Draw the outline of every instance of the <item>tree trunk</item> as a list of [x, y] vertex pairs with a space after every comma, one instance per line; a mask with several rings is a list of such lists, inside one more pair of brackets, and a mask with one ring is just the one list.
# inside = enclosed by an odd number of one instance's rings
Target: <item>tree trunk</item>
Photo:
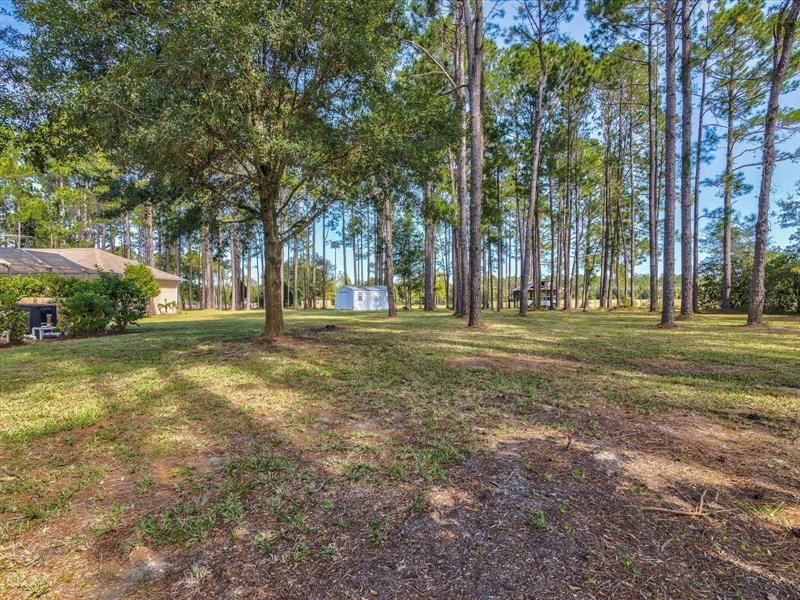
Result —
[[265, 253], [264, 286], [265, 324], [263, 336], [265, 340], [271, 340], [284, 334], [284, 325], [281, 286], [281, 271], [283, 267], [283, 254], [277, 215], [279, 191], [281, 174], [265, 167], [261, 167], [263, 176], [259, 187], [260, 215], [264, 239]]
[[503, 293], [503, 217], [501, 196], [500, 175], [500, 170], [498, 166], [497, 173], [497, 197], [498, 219], [498, 251], [497, 284], [497, 312], [502, 311]]
[[341, 233], [341, 238], [343, 261], [343, 285], [348, 285], [347, 265], [346, 254], [346, 213], [344, 203], [342, 203], [341, 216], [342, 216]]
[[311, 287], [311, 295], [310, 297], [313, 309], [317, 309], [317, 299], [318, 295], [317, 284], [316, 244], [316, 220], [312, 220], [311, 224], [312, 238], [310, 257], [310, 265], [312, 270]]
[[206, 309], [212, 308], [213, 300], [213, 271], [211, 241], [209, 226], [204, 223], [201, 228], [201, 244], [202, 242], [201, 254], [203, 286], [203, 290], [201, 308]]
[[[435, 226], [432, 219], [429, 214], [424, 214], [424, 294], [423, 307], [425, 311], [431, 311], [435, 309]], [[432, 201], [432, 181], [427, 181], [424, 186], [424, 195], [425, 213], [430, 212], [430, 204]]]
[[648, 26], [647, 30], [648, 46], [647, 56], [648, 88], [648, 214], [649, 236], [649, 308], [650, 312], [657, 312], [658, 306], [658, 183], [657, 120], [657, 107], [655, 87], [656, 83], [657, 66], [653, 58], [653, 49], [652, 0], [648, 1]]
[[706, 96], [706, 86], [708, 55], [707, 51], [702, 62], [701, 71], [702, 75], [701, 92], [699, 104], [697, 143], [695, 153], [695, 170], [693, 200], [694, 209], [693, 216], [693, 246], [692, 291], [692, 298], [693, 312], [699, 313], [699, 284], [698, 280], [699, 274], [699, 194], [703, 138], [703, 125]]
[[676, 84], [675, 75], [676, 39], [675, 30], [676, 0], [666, 0], [665, 10], [666, 18], [665, 34], [666, 38], [666, 98], [665, 121], [665, 195], [663, 279], [663, 296], [661, 325], [667, 327], [674, 326], [675, 317], [674, 313], [675, 243], [675, 210], [676, 196], [675, 183], [676, 139], [675, 135], [676, 107]]
[[466, 18], [464, 14], [464, 4], [472, 0], [462, 0], [455, 4], [456, 15], [454, 55], [454, 69], [455, 79], [458, 86], [459, 134], [459, 145], [456, 166], [458, 209], [458, 223], [455, 240], [456, 254], [454, 258], [454, 280], [455, 286], [454, 295], [455, 315], [460, 317], [467, 314], [469, 305], [468, 290], [469, 275], [467, 249], [468, 212], [467, 199], [467, 144], [466, 140], [467, 130], [466, 105], [466, 76], [464, 70], [464, 22]]
[[734, 160], [733, 154], [735, 141], [734, 132], [734, 112], [733, 85], [731, 80], [728, 84], [727, 106], [728, 110], [726, 150], [726, 165], [723, 184], [723, 245], [722, 249], [723, 267], [721, 308], [726, 311], [731, 309], [730, 295], [732, 286], [732, 202], [734, 178], [733, 166]]
[[781, 88], [793, 48], [800, 4], [800, 0], [787, 0], [780, 9], [774, 34], [773, 67], [770, 84], [770, 92], [766, 111], [762, 160], [763, 167], [758, 206], [758, 214], [756, 226], [753, 265], [750, 289], [750, 298], [747, 323], [752, 326], [762, 324], [765, 299], [765, 285], [764, 280], [766, 259], [770, 194], [775, 161], [775, 136]]
[[469, 253], [470, 257], [469, 290], [469, 317], [468, 326], [473, 327], [480, 325], [481, 321], [480, 295], [481, 291], [481, 231], [482, 193], [484, 154], [483, 123], [483, 71], [484, 43], [483, 0], [477, 0], [474, 12], [470, 0], [464, 1], [468, 59], [468, 88], [470, 107], [471, 143], [470, 148], [470, 228]]
[[322, 269], [321, 273], [322, 293], [322, 308], [327, 310], [327, 273], [326, 250], [327, 241], [326, 214], [324, 211], [322, 217]]
[[248, 251], [247, 256], [246, 289], [246, 310], [250, 310], [252, 305], [251, 303], [252, 271], [252, 238], [248, 243], [247, 247]]
[[240, 256], [239, 233], [238, 224], [232, 223], [230, 231], [231, 276], [231, 310], [236, 311], [241, 308], [241, 285], [240, 262]]
[[394, 317], [397, 315], [394, 279], [393, 250], [393, 209], [391, 196], [388, 190], [384, 190], [384, 213], [383, 217], [384, 225], [385, 270], [385, 284], [387, 288], [388, 300], [388, 317]]
[[123, 254], [126, 259], [131, 259], [131, 252], [132, 248], [131, 241], [131, 232], [130, 215], [129, 211], [125, 211], [123, 218]]
[[681, 82], [682, 104], [681, 143], [681, 272], [681, 303], [680, 314], [681, 318], [689, 318], [693, 315], [692, 286], [693, 253], [692, 249], [693, 233], [691, 156], [692, 152], [691, 134], [692, 128], [691, 46], [692, 42], [691, 17], [692, 10], [690, 0], [681, 0], [682, 43], [681, 50]]
[[[528, 289], [531, 283], [529, 277], [531, 270], [531, 262], [533, 258], [533, 244], [535, 233], [537, 205], [538, 199], [538, 174], [540, 159], [540, 155], [543, 97], [546, 75], [541, 75], [538, 82], [535, 109], [533, 128], [534, 135], [531, 151], [531, 177], [529, 199], [525, 228], [520, 287], [522, 301], [519, 308], [519, 316], [526, 316], [528, 309]], [[540, 285], [538, 281], [532, 281], [535, 291]], [[534, 292], [534, 301], [536, 302], [536, 292]], [[552, 205], [551, 207], [551, 220], [552, 218]], [[533, 273], [538, 277], [539, 273]]]
[[153, 218], [152, 203], [146, 202], [144, 208], [144, 217], [145, 225], [143, 245], [144, 251], [144, 264], [153, 267], [155, 266], [154, 258], [153, 239]]

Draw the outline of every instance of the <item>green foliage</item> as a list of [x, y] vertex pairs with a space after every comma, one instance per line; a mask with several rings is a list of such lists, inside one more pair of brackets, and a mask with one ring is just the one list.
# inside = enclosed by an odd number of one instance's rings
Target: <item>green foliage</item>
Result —
[[34, 276], [14, 275], [0, 277], [0, 296], [11, 297], [17, 302], [20, 298], [34, 296], [49, 296], [51, 291], [63, 278], [52, 275]]
[[9, 343], [20, 343], [24, 338], [27, 329], [28, 319], [28, 313], [17, 308], [17, 298], [13, 295], [9, 293], [0, 293], [0, 332], [9, 331]]
[[114, 316], [114, 304], [108, 297], [92, 291], [79, 291], [63, 299], [60, 304], [62, 326], [71, 335], [82, 335], [103, 332], [109, 324]]
[[[95, 290], [110, 301], [113, 307], [112, 322], [114, 331], [124, 331], [128, 325], [135, 324], [140, 319], [146, 316], [147, 312], [148, 298], [142, 290], [141, 283], [128, 277], [128, 269], [132, 266], [141, 266], [139, 265], [130, 265], [126, 270], [126, 274], [124, 278], [118, 274], [102, 272], [99, 275], [99, 279], [93, 282]], [[149, 269], [145, 268], [148, 273], [152, 275]]]
[[136, 285], [144, 297], [148, 299], [158, 296], [160, 291], [160, 287], [154, 276], [152, 271], [147, 265], [139, 264], [130, 264], [125, 268], [124, 275], [125, 279]]

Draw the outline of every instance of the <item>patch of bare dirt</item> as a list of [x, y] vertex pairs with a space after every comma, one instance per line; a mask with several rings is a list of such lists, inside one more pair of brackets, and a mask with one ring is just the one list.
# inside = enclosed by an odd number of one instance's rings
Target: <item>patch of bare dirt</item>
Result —
[[737, 375], [746, 375], [759, 372], [756, 367], [740, 365], [728, 365], [700, 362], [683, 361], [672, 359], [638, 359], [631, 362], [634, 366], [644, 373], [656, 375], [714, 376]]
[[[616, 407], [590, 407], [570, 412], [552, 408], [544, 417], [549, 421], [569, 416], [576, 423], [569, 433], [533, 421], [511, 433], [490, 437], [479, 452], [449, 469], [447, 479], [428, 486], [413, 478], [379, 484], [332, 482], [321, 491], [320, 503], [306, 514], [308, 529], [283, 537], [267, 552], [257, 550], [252, 538], [234, 540], [224, 527], [209, 540], [188, 550], [168, 548], [159, 559], [175, 567], [148, 586], [139, 588], [134, 597], [317, 598], [682, 598], [792, 598], [800, 585], [800, 448], [797, 441], [758, 426], [744, 427], [684, 412], [641, 415]], [[249, 532], [272, 531], [280, 526], [275, 516], [250, 505], [243, 528]], [[186, 573], [191, 563], [207, 569], [208, 575], [190, 585]], [[334, 509], [326, 513], [323, 501], [329, 501]]]
[[455, 368], [482, 369], [509, 371], [533, 371], [547, 369], [565, 370], [575, 372], [586, 365], [579, 361], [550, 357], [531, 355], [485, 353], [483, 354], [446, 359], [445, 363], [448, 367]]

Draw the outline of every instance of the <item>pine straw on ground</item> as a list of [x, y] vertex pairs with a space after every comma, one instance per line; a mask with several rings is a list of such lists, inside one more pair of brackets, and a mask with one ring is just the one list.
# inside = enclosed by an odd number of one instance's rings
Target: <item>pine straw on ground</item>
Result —
[[[95, 388], [108, 400], [96, 421], [18, 435], [3, 421], [0, 592], [4, 597], [207, 598], [792, 598], [800, 587], [800, 451], [795, 390], [800, 389], [795, 322], [781, 322], [794, 336], [734, 329], [727, 317], [710, 317], [669, 332], [657, 330], [645, 314], [617, 313], [610, 315], [535, 315], [529, 320], [490, 316], [486, 331], [472, 334], [448, 316], [346, 317], [294, 315], [295, 333], [269, 347], [251, 342], [256, 316], [187, 315], [157, 324], [164, 336], [146, 337], [143, 347], [92, 346], [91, 340], [57, 345], [86, 360], [77, 368], [44, 345], [34, 348], [57, 365], [51, 380], [22, 381], [14, 364], [6, 369], [8, 387], [34, 404], [49, 389], [69, 395], [74, 387]], [[194, 328], [182, 345], [167, 341], [189, 322]], [[136, 369], [133, 378], [118, 364], [126, 361]]]

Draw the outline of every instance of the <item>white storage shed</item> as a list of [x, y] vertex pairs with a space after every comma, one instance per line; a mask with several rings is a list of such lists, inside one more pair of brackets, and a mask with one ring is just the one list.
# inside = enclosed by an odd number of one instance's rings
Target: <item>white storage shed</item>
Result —
[[369, 311], [388, 310], [388, 292], [386, 286], [355, 286], [347, 285], [339, 288], [336, 293], [335, 300], [335, 310]]

